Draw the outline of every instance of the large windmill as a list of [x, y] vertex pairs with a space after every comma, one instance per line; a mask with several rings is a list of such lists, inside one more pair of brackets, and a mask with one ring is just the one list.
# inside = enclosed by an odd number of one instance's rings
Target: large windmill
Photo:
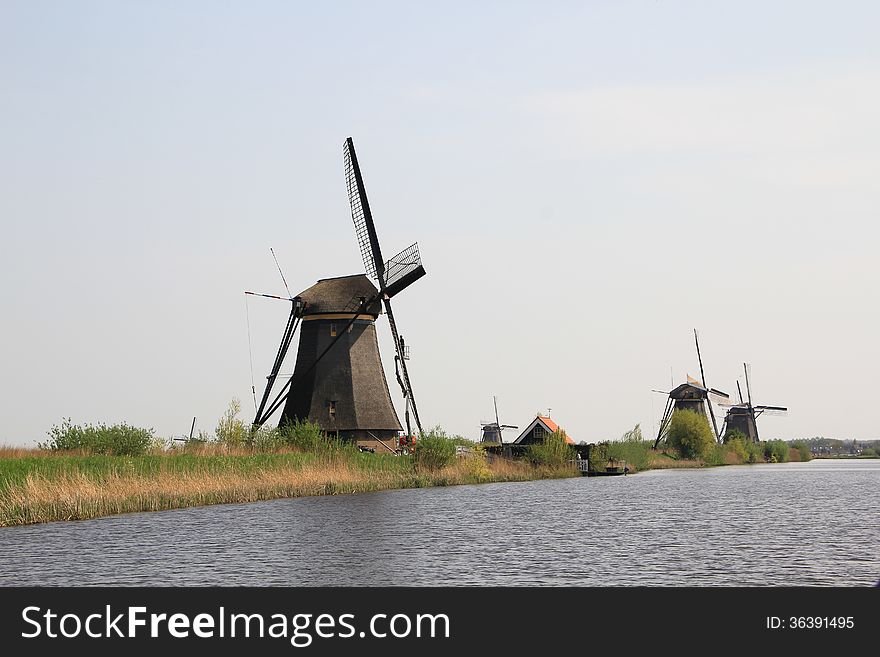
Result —
[[762, 405], [753, 406], [750, 385], [750, 365], [743, 363], [744, 374], [748, 397], [744, 400], [740, 384], [737, 380], [739, 400], [738, 404], [725, 403], [720, 405], [728, 407], [722, 430], [722, 436], [726, 437], [731, 431], [740, 431], [750, 442], [759, 442], [759, 435], [756, 421], [759, 416], [765, 413], [773, 415], [781, 415], [787, 413], [787, 407]]
[[503, 444], [502, 433], [504, 429], [517, 429], [519, 426], [503, 424], [500, 423], [497, 402], [497, 397], [493, 397], [495, 416], [495, 422], [481, 422], [481, 443], [499, 444]]
[[653, 447], [656, 448], [668, 431], [674, 410], [690, 410], [698, 413], [707, 418], [707, 422], [711, 421], [716, 440], [720, 442], [721, 438], [712, 405], [713, 400], [720, 404], [730, 399], [728, 394], [710, 387], [706, 384], [697, 331], [694, 329], [695, 344], [700, 368], [701, 382], [688, 376], [686, 382], [676, 387], [667, 393], [668, 397], [664, 412]]
[[[410, 413], [420, 433], [421, 425], [407, 368], [408, 350], [399, 334], [390, 299], [426, 274], [421, 262], [417, 244], [412, 245], [387, 261], [383, 259], [352, 138], [344, 142], [344, 169], [352, 216], [367, 275], [362, 274], [322, 279], [291, 299], [291, 311], [253, 425], [260, 427], [283, 405], [280, 424], [297, 420], [308, 420], [316, 423], [325, 431], [350, 440], [387, 442], [396, 439], [401, 426], [392, 404], [379, 353], [375, 323], [383, 308], [388, 317], [396, 350], [396, 368], [406, 407], [407, 433], [411, 434]], [[272, 392], [297, 327], [301, 332], [293, 375], [272, 399]]]

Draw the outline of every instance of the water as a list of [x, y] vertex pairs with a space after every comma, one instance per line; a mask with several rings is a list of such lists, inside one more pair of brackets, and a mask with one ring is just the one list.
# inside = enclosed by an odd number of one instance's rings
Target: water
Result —
[[880, 577], [880, 526], [877, 508], [880, 461], [835, 461], [652, 472], [627, 477], [593, 478], [396, 491], [349, 496], [304, 498], [128, 515], [85, 521], [0, 529], [0, 585], [688, 585], [874, 585]]

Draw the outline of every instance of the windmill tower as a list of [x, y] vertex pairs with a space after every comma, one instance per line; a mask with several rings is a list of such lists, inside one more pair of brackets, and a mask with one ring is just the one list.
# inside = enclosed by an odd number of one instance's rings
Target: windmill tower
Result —
[[[348, 138], [344, 144], [344, 169], [352, 216], [367, 275], [362, 274], [322, 279], [291, 299], [291, 310], [276, 358], [254, 420], [254, 426], [261, 426], [283, 405], [280, 424], [297, 420], [316, 422], [324, 431], [348, 440], [377, 441], [388, 449], [387, 441], [396, 439], [401, 426], [392, 403], [379, 352], [375, 323], [384, 308], [392, 331], [396, 352], [395, 362], [399, 381], [405, 399], [407, 432], [411, 435], [410, 416], [421, 433], [421, 424], [407, 369], [408, 350], [397, 330], [390, 299], [426, 274], [415, 243], [386, 262], [383, 258], [352, 139]], [[301, 330], [293, 375], [270, 402], [274, 386], [297, 327]]]
[[737, 385], [739, 400], [739, 404], [720, 404], [728, 407], [722, 430], [722, 436], [726, 437], [731, 431], [738, 431], [745, 435], [748, 440], [755, 443], [759, 442], [759, 435], [756, 421], [759, 416], [765, 413], [773, 415], [783, 415], [788, 412], [786, 407], [761, 405], [753, 407], [750, 386], [750, 366], [743, 362], [744, 373], [747, 391], [747, 400], [743, 399], [741, 387], [738, 380]]
[[713, 399], [717, 404], [729, 400], [729, 395], [721, 391], [707, 386], [702, 361], [697, 331], [694, 329], [695, 342], [702, 382], [688, 376], [686, 383], [681, 384], [667, 393], [668, 397], [664, 412], [653, 447], [655, 450], [668, 431], [674, 410], [688, 410], [697, 412], [706, 418], [707, 423], [711, 422], [717, 442], [721, 439], [712, 405]]
[[499, 418], [497, 403], [497, 397], [493, 397], [495, 413], [495, 422], [481, 422], [481, 443], [496, 444], [500, 445], [503, 443], [502, 436], [503, 429], [516, 429], [519, 427], [514, 425], [501, 424]]

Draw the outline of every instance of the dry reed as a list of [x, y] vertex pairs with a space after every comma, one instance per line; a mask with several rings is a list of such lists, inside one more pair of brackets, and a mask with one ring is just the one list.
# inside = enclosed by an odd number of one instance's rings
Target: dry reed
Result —
[[210, 472], [206, 471], [175, 472], [163, 471], [147, 474], [116, 472], [98, 479], [81, 472], [64, 472], [48, 476], [30, 473], [20, 482], [0, 492], [0, 526], [20, 525], [60, 520], [76, 520], [132, 512], [155, 511], [223, 503], [240, 503], [289, 497], [344, 494], [390, 489], [504, 481], [516, 481], [573, 475], [568, 469], [536, 469], [525, 463], [497, 459], [490, 464], [474, 459], [459, 459], [455, 464], [434, 473], [415, 472], [411, 469], [386, 470], [357, 467], [342, 460], [319, 461], [298, 466], [273, 466], [247, 471]]

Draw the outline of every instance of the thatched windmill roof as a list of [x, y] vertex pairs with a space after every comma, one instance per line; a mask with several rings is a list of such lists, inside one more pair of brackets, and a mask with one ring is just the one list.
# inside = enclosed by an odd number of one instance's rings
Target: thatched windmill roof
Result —
[[[321, 279], [314, 285], [305, 290], [298, 295], [306, 304], [304, 316], [329, 313], [352, 313], [357, 311], [363, 299], [369, 299], [374, 297], [378, 291], [374, 284], [363, 274], [349, 276]], [[375, 316], [381, 315], [381, 304], [378, 300], [361, 312]]]

